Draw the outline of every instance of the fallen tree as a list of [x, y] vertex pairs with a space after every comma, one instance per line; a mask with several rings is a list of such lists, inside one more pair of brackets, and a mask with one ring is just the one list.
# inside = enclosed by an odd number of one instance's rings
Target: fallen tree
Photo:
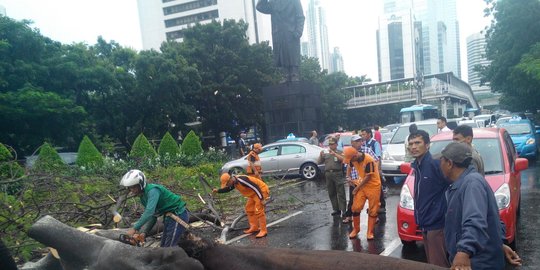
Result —
[[[46, 245], [55, 248], [58, 252], [63, 269], [138, 269], [214, 269], [227, 270], [248, 269], [255, 270], [280, 269], [311, 270], [336, 268], [341, 266], [348, 269], [444, 269], [436, 266], [417, 262], [382, 256], [342, 251], [313, 251], [293, 249], [242, 247], [229, 246], [206, 240], [191, 233], [185, 234], [178, 248], [139, 248], [98, 236], [84, 233], [66, 225], [49, 216], [45, 216], [36, 222], [29, 230], [29, 236]], [[56, 270], [59, 268], [40, 268], [44, 270]]]

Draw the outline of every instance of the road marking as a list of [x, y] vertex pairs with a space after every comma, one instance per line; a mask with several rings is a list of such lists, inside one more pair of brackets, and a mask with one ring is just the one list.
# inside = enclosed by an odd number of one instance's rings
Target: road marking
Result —
[[401, 246], [401, 242], [400, 239], [395, 239], [395, 240], [391, 242], [389, 246], [381, 253], [378, 255], [387, 256], [388, 256], [393, 253], [393, 251], [397, 249], [397, 248]]
[[[303, 211], [299, 211], [292, 214], [277, 220], [267, 225], [267, 227], [270, 227], [274, 225], [282, 222], [286, 220], [302, 213], [303, 213]], [[252, 235], [250, 234], [244, 234], [239, 236], [225, 242], [226, 245], [231, 244], [229, 243], [235, 242], [246, 237]]]

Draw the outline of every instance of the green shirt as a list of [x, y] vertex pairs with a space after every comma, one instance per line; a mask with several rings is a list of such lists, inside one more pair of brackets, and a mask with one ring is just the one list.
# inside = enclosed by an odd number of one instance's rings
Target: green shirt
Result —
[[141, 217], [134, 226], [134, 229], [139, 230], [144, 224], [148, 223], [145, 229], [146, 232], [151, 229], [157, 220], [157, 216], [161, 216], [168, 212], [174, 213], [178, 215], [184, 212], [186, 204], [179, 195], [175, 194], [163, 186], [156, 184], [147, 184], [140, 199], [141, 203], [145, 206], [145, 211]]

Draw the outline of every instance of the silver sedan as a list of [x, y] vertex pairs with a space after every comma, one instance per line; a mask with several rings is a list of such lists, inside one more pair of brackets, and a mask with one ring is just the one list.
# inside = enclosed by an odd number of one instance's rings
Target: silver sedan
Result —
[[[263, 176], [299, 175], [303, 178], [309, 180], [315, 179], [321, 171], [324, 171], [324, 165], [317, 165], [317, 160], [323, 148], [303, 142], [277, 142], [263, 146], [263, 150], [259, 155], [261, 161], [263, 172]], [[228, 162], [221, 168], [220, 173], [231, 172], [236, 174], [245, 173], [248, 164], [246, 155], [244, 157]]]

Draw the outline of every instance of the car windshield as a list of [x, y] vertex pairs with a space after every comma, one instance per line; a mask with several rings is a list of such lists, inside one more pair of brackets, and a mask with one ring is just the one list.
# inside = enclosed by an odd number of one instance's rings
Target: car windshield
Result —
[[394, 133], [390, 132], [385, 132], [387, 133], [382, 133], [382, 143], [385, 144], [389, 143]]
[[[351, 145], [351, 141], [352, 135], [340, 135], [340, 142], [341, 142], [343, 146], [349, 146]], [[329, 137], [328, 135], [323, 143], [324, 148], [325, 147], [328, 147], [328, 140], [331, 136], [330, 134]]]
[[[491, 174], [495, 174], [503, 172], [503, 168], [502, 155], [501, 148], [497, 138], [483, 138], [481, 139], [474, 139], [473, 144], [474, 148], [478, 151], [483, 160], [484, 164], [484, 170], [487, 175]], [[436, 141], [432, 142], [430, 148], [430, 152], [432, 155], [439, 154], [445, 146], [452, 142], [449, 140], [442, 141]]]
[[508, 133], [511, 135], [515, 135], [530, 134], [531, 132], [531, 128], [529, 124], [508, 124], [508, 122], [503, 125], [500, 126], [504, 128], [508, 131]]
[[[409, 126], [400, 126], [396, 131], [390, 142], [390, 144], [402, 144], [406, 141], [405, 140], [409, 134]], [[431, 124], [428, 124], [418, 125], [418, 130], [424, 130], [431, 136], [437, 133], [437, 127], [435, 123]]]

